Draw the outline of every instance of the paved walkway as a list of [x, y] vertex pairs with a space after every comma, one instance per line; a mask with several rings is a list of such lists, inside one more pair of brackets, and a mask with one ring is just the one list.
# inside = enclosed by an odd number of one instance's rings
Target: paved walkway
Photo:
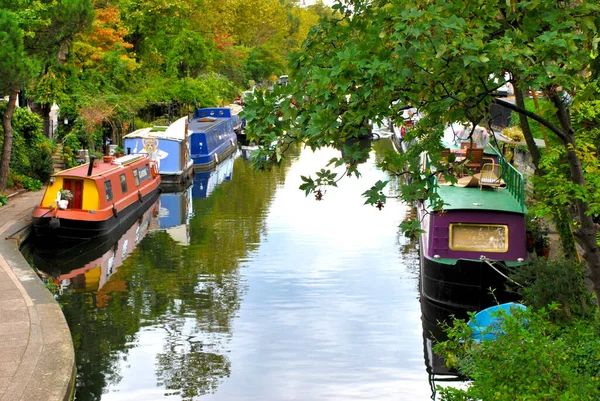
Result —
[[73, 344], [67, 324], [60, 308], [52, 296], [19, 251], [19, 244], [29, 235], [32, 209], [41, 201], [44, 191], [26, 192], [10, 198], [8, 205], [0, 206], [0, 401], [70, 401], [74, 382], [75, 368]]

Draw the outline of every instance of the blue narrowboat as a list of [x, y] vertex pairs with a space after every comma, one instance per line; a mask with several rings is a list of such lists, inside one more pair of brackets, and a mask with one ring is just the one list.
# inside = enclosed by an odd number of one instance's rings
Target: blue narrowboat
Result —
[[123, 137], [124, 147], [129, 153], [146, 153], [150, 154], [150, 158], [157, 161], [161, 177], [161, 186], [164, 190], [184, 188], [190, 184], [193, 173], [193, 163], [190, 156], [190, 138], [188, 134], [188, 117], [182, 117], [169, 126], [156, 126], [137, 130]]
[[234, 128], [234, 121], [230, 108], [222, 107], [224, 108], [202, 108], [195, 111], [193, 118], [189, 123], [191, 157], [196, 171], [208, 171], [212, 169], [228, 156], [236, 151], [237, 147], [237, 138]]

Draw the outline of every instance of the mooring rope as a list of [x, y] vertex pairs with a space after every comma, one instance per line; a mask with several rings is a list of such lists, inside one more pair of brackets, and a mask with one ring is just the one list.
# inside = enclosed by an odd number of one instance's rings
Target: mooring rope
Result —
[[487, 264], [499, 274], [511, 282], [517, 285], [522, 288], [524, 287], [524, 286], [512, 279], [499, 270], [493, 265], [491, 261], [484, 256], [483, 255], [480, 259]]

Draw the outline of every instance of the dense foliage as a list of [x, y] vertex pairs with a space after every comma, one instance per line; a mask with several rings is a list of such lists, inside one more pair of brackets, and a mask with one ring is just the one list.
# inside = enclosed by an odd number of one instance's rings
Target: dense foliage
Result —
[[434, 349], [445, 357], [447, 361], [473, 380], [467, 390], [448, 387], [440, 389], [440, 398], [445, 401], [491, 400], [500, 401], [515, 401], [596, 400], [600, 395], [600, 341], [597, 335], [600, 326], [596, 318], [574, 320], [564, 326], [555, 323], [548, 314], [559, 306], [551, 304], [547, 309], [529, 310], [509, 316], [502, 315], [503, 321], [502, 329], [503, 335], [492, 341], [474, 342], [471, 338], [472, 329], [462, 320], [455, 321], [453, 327], [448, 329], [449, 340], [436, 345]]
[[[136, 117], [141, 110], [152, 105], [167, 105], [170, 111], [167, 120], [173, 120], [188, 113], [195, 106], [208, 107], [231, 103], [242, 91], [256, 84], [266, 87], [272, 86], [279, 75], [286, 73], [286, 57], [291, 51], [299, 49], [309, 30], [321, 16], [331, 15], [331, 9], [318, 2], [314, 6], [303, 7], [295, 0], [225, 1], [203, 0], [65, 0], [37, 1], [15, 2], [0, 1], [1, 49], [0, 67], [2, 96], [11, 94], [10, 104], [15, 104], [19, 91], [28, 101], [30, 106], [44, 118], [44, 133], [49, 136], [49, 115], [52, 104], [57, 103], [61, 109], [60, 124], [56, 132], [60, 139], [74, 129], [80, 146], [98, 150], [106, 136], [118, 145], [121, 134], [142, 124], [149, 125], [163, 115], [151, 115], [145, 122]], [[2, 158], [7, 163], [0, 166], [0, 190], [5, 186], [12, 141], [10, 130], [4, 129], [9, 132]], [[8, 118], [3, 121], [9, 125], [13, 109], [9, 108]]]
[[[42, 121], [39, 116], [25, 109], [19, 108], [14, 113], [13, 121], [14, 135], [11, 156], [11, 173], [8, 178], [10, 185], [15, 187], [36, 190], [41, 188], [42, 182], [46, 182], [52, 172], [52, 153], [56, 146], [47, 138], [42, 134]], [[5, 109], [6, 105], [0, 104], [0, 114]], [[2, 145], [2, 138], [0, 135], [0, 145]], [[0, 126], [0, 133], [4, 132]]]

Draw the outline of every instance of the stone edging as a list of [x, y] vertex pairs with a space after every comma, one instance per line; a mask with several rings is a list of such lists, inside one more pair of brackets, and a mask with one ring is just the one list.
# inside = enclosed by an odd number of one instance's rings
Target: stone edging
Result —
[[73, 395], [75, 376], [75, 361], [73, 343], [67, 323], [59, 305], [20, 252], [19, 246], [28, 236], [31, 231], [30, 225], [25, 223], [16, 223], [7, 232], [19, 232], [11, 240], [0, 239], [0, 269], [4, 270], [23, 297], [29, 317], [29, 338], [18, 367], [14, 376], [0, 400], [9, 400], [70, 401]]

